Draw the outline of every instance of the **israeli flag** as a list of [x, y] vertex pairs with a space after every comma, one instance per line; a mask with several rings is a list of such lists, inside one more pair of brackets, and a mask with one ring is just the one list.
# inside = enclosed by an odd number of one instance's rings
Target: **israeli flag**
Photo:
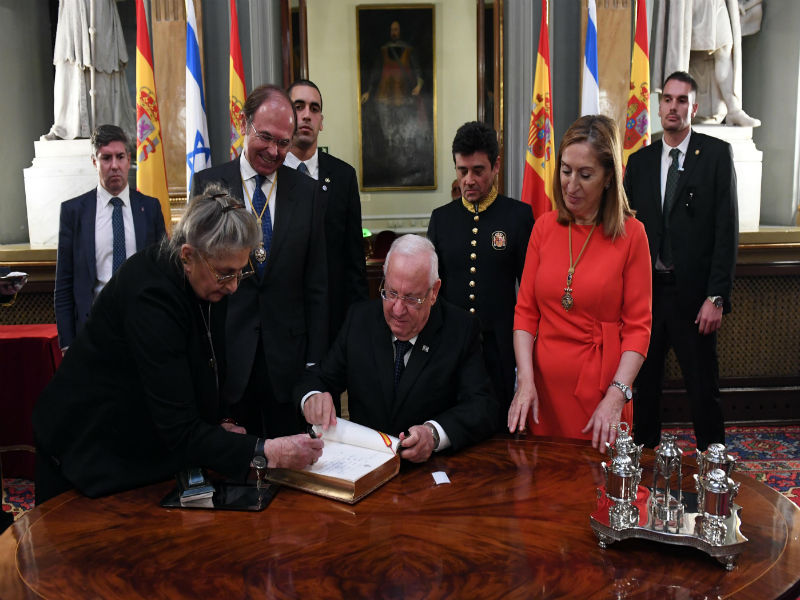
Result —
[[187, 20], [186, 51], [186, 131], [187, 197], [191, 192], [192, 180], [195, 173], [211, 166], [211, 157], [203, 89], [202, 74], [196, 22], [193, 0], [185, 0]]
[[597, 51], [597, 16], [595, 0], [588, 0], [588, 14], [585, 43], [585, 53], [583, 65], [581, 106], [581, 115], [599, 114], [598, 56]]

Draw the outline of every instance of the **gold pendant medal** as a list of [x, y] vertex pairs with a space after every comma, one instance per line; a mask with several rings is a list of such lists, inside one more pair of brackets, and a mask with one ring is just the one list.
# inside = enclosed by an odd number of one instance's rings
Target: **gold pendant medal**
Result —
[[585, 241], [577, 258], [573, 263], [572, 254], [572, 250], [571, 221], [568, 226], [568, 232], [569, 254], [570, 264], [567, 275], [567, 284], [561, 299], [561, 304], [565, 311], [570, 311], [574, 303], [572, 294], [573, 290], [571, 286], [575, 269], [584, 252], [597, 224], [593, 225]]
[[257, 262], [260, 264], [264, 263], [267, 257], [267, 253], [262, 242], [257, 249], [254, 250], [254, 256]]

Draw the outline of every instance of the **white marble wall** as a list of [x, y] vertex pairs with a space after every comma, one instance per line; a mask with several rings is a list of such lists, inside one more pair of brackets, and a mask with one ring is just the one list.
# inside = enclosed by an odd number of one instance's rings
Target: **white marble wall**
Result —
[[58, 237], [60, 206], [61, 202], [79, 195], [97, 186], [97, 172], [91, 161], [91, 145], [88, 139], [41, 141], [34, 142], [35, 154], [31, 167], [23, 169], [24, 177], [30, 245], [35, 248], [53, 248], [57, 246]]

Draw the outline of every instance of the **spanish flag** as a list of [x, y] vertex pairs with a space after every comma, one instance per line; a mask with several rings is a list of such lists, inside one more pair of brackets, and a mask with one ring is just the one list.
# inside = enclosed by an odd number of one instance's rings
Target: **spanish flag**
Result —
[[246, 98], [245, 80], [238, 28], [238, 21], [236, 7], [236, 0], [230, 0], [231, 23], [230, 30], [230, 73], [229, 77], [230, 99], [230, 137], [231, 141], [230, 154], [231, 160], [235, 159], [242, 151], [245, 132], [245, 119], [243, 111], [243, 105]]
[[136, 151], [137, 167], [137, 189], [142, 193], [159, 199], [167, 232], [171, 231], [171, 218], [164, 155], [155, 84], [149, 33], [142, 0], [136, 0], [137, 19], [136, 83], [137, 129], [137, 147]]
[[555, 156], [553, 140], [553, 112], [551, 98], [549, 38], [548, 17], [549, 5], [548, 0], [542, 0], [541, 22], [539, 42], [531, 107], [531, 116], [521, 199], [532, 206], [534, 218], [538, 218], [543, 213], [553, 209], [552, 190]]
[[627, 106], [626, 122], [623, 146], [623, 165], [627, 164], [628, 157], [641, 148], [649, 144], [651, 135], [649, 111], [650, 96], [649, 59], [647, 23], [645, 0], [637, 0], [636, 7], [636, 26], [635, 39], [632, 52], [629, 100]]

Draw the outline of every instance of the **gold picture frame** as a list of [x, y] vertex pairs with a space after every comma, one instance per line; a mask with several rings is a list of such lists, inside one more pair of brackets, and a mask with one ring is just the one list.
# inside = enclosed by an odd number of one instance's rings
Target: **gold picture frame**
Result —
[[360, 182], [362, 191], [417, 190], [436, 190], [436, 150], [437, 144], [435, 50], [435, 7], [431, 4], [361, 5], [356, 7], [359, 125]]

